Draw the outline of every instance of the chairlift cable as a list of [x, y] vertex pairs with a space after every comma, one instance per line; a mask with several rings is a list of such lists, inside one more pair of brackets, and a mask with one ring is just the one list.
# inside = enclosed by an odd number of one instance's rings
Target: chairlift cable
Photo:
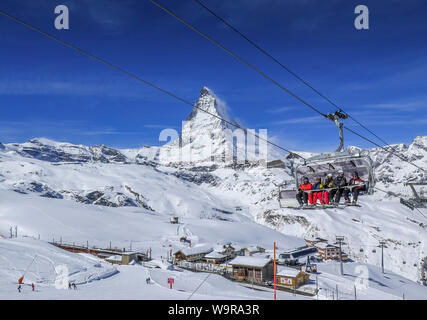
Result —
[[171, 11], [154, 0], [149, 0], [154, 4], [175, 18], [200, 35], [205, 38], [212, 43], [228, 53], [241, 62], [246, 65], [253, 70], [269, 81], [273, 83], [281, 89], [289, 94], [322, 116], [327, 118], [327, 115], [323, 113], [306, 101], [301, 98], [291, 91], [254, 66], [232, 51], [228, 49], [221, 44], [204, 33], [194, 26]]
[[89, 52], [61, 39], [38, 28], [28, 23], [1, 10], [0, 9], [0, 14], [13, 20], [47, 37], [60, 43], [65, 46], [70, 48], [118, 71], [157, 90], [168, 95], [173, 98], [188, 105], [206, 113], [230, 125], [242, 130], [247, 133], [251, 134], [260, 140], [264, 141], [273, 146], [281, 150], [294, 155], [304, 160], [307, 160], [300, 155], [289, 150], [267, 139], [261, 137], [257, 134], [250, 131], [241, 126], [236, 123], [232, 122], [210, 112], [201, 108], [194, 104], [180, 97], [175, 94], [156, 85], [150, 82], [145, 80], [138, 76], [132, 73]]
[[[309, 83], [297, 74], [284, 65], [277, 59], [271, 54], [264, 49], [259, 45], [250, 39], [227, 21], [212, 10], [199, 0], [195, 0], [196, 4], [197, 3], [211, 14], [221, 21], [236, 33], [239, 35], [264, 54], [272, 60], [282, 68], [312, 90], [321, 97], [339, 110], [346, 112], [329, 98], [323, 94]], [[355, 122], [385, 144], [386, 145], [390, 144], [384, 140], [377, 135], [349, 114], [347, 115]]]
[[389, 150], [373, 141], [368, 138], [365, 137], [353, 130], [343, 125], [343, 128], [354, 134], [376, 146], [389, 153], [408, 163], [421, 170], [422, 171], [427, 173], [427, 170], [411, 162], [398, 154], [394, 152]]
[[[331, 120], [328, 116], [306, 101], [301, 98], [297, 95], [261, 71], [239, 56], [235, 53], [228, 49], [218, 42], [210, 37], [188, 22], [170, 10], [160, 4], [154, 0], [149, 0], [154, 4], [181, 22], [194, 31], [202, 36], [215, 45], [231, 55], [235, 58], [243, 63], [266, 79], [273, 83], [281, 89], [289, 94], [325, 118]], [[363, 136], [355, 131], [348, 128], [344, 126], [341, 126], [356, 135], [369, 142], [381, 148], [385, 151], [393, 155], [395, 155], [402, 160], [412, 165], [425, 172], [427, 172], [426, 170], [416, 165], [400, 156], [394, 152], [388, 150], [384, 147]]]

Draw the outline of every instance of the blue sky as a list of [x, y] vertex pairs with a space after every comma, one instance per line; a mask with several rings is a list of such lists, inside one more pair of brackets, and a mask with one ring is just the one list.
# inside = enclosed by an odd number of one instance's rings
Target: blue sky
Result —
[[[203, 0], [206, 4], [355, 117], [390, 143], [409, 143], [416, 135], [427, 135], [427, 3], [422, 0], [405, 1], [297, 0]], [[191, 101], [195, 101], [202, 86], [208, 86], [227, 104], [228, 112], [245, 126], [256, 129], [267, 128], [271, 139], [287, 148], [310, 151], [335, 150], [337, 143], [336, 128], [305, 106], [146, 0], [95, 0], [53, 1], [49, 0], [27, 1], [1, 0], [0, 9], [87, 50]], [[0, 15], [0, 142], [22, 142], [34, 137], [43, 137], [80, 144], [103, 144], [115, 147], [139, 147], [143, 145], [157, 145], [160, 131], [165, 128], [179, 129], [182, 121], [191, 112], [190, 107], [34, 32]], [[335, 111], [332, 107], [218, 21], [192, 0], [179, 1], [158, 0], [324, 112]], [[70, 30], [57, 31], [54, 27], [54, 7], [63, 3], [70, 8]], [[354, 7], [359, 4], [368, 5], [370, 12], [370, 30], [359, 31], [354, 28]], [[371, 146], [358, 138], [347, 134], [346, 145]], [[347, 119], [346, 125], [364, 134], [370, 134]]]

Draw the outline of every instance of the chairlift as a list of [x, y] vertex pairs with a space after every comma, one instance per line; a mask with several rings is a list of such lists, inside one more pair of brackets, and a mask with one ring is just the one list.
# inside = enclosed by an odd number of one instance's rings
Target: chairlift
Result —
[[[312, 183], [317, 178], [324, 180], [330, 172], [335, 178], [340, 170], [344, 171], [344, 175], [347, 180], [351, 179], [354, 171], [358, 172], [359, 176], [365, 183], [366, 191], [360, 194], [367, 193], [372, 194], [375, 183], [373, 163], [367, 151], [352, 150], [342, 151], [344, 141], [342, 128], [343, 124], [338, 120], [345, 119], [349, 116], [339, 110], [333, 114], [329, 114], [328, 118], [335, 123], [339, 131], [340, 144], [335, 152], [324, 153], [308, 158], [304, 162], [297, 165], [294, 171], [294, 179], [292, 184], [288, 182], [279, 187], [279, 203], [281, 208], [289, 208], [300, 209], [299, 204], [295, 197], [299, 186], [302, 183], [303, 177], [307, 177]], [[307, 209], [321, 208], [325, 207], [308, 206]]]
[[411, 189], [413, 193], [413, 197], [408, 199], [400, 198], [400, 203], [406, 206], [412, 210], [416, 208], [427, 208], [427, 197], [424, 196], [424, 190], [421, 189], [421, 192], [418, 193], [415, 188], [415, 186], [427, 186], [427, 182], [410, 182], [412, 183], [407, 182], [409, 183], [404, 183], [404, 186], [409, 186]]

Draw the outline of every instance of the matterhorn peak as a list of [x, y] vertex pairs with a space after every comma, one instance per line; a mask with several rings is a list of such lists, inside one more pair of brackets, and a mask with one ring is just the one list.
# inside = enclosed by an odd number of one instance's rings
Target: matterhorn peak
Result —
[[229, 127], [231, 126], [226, 122], [233, 122], [228, 115], [226, 106], [224, 102], [216, 96], [212, 90], [205, 86], [200, 90], [200, 95], [196, 102], [192, 111], [188, 117], [187, 116], [186, 122], [190, 122], [192, 127], [203, 127], [207, 129], [220, 128], [224, 129], [228, 128], [232, 129], [233, 126]]
[[211, 95], [211, 96], [213, 95], [210, 89], [205, 86], [201, 89], [200, 93], [200, 97], [206, 96], [207, 95]]

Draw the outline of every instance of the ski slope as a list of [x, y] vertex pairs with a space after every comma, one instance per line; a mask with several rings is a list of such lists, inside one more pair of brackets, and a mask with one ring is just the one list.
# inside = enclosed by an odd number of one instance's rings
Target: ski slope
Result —
[[[137, 265], [113, 266], [95, 257], [85, 254], [64, 251], [42, 241], [29, 238], [0, 239], [0, 299], [29, 299], [33, 300], [58, 299], [86, 300], [97, 299], [145, 299], [149, 300], [164, 299], [196, 299], [205, 300], [273, 299], [273, 289], [256, 286], [252, 289], [250, 284], [243, 285], [226, 279], [216, 274], [200, 273], [173, 270], [167, 263], [163, 263], [164, 268], [154, 269]], [[364, 264], [350, 263], [344, 265], [345, 275], [339, 275], [339, 262], [320, 263], [317, 279], [320, 290], [318, 296], [308, 297], [277, 290], [277, 300], [309, 299], [330, 300], [338, 285], [339, 300], [354, 299], [354, 286], [357, 285], [357, 299], [402, 299], [402, 294], [405, 293], [405, 299], [426, 299], [427, 288], [388, 271], [384, 276], [378, 268]], [[57, 288], [55, 284], [60, 274], [55, 271], [56, 267], [66, 265], [70, 273], [70, 281], [77, 283], [77, 290]], [[29, 268], [25, 276], [21, 292], [17, 291], [17, 280], [23, 273], [36, 255], [34, 263]], [[310, 287], [315, 288], [316, 275], [311, 275]], [[167, 281], [170, 277], [174, 278], [174, 284], [171, 290]], [[364, 268], [368, 273], [360, 272], [359, 267]], [[35, 283], [35, 291], [31, 290], [31, 283]], [[146, 284], [147, 277], [151, 279], [150, 283]]]

